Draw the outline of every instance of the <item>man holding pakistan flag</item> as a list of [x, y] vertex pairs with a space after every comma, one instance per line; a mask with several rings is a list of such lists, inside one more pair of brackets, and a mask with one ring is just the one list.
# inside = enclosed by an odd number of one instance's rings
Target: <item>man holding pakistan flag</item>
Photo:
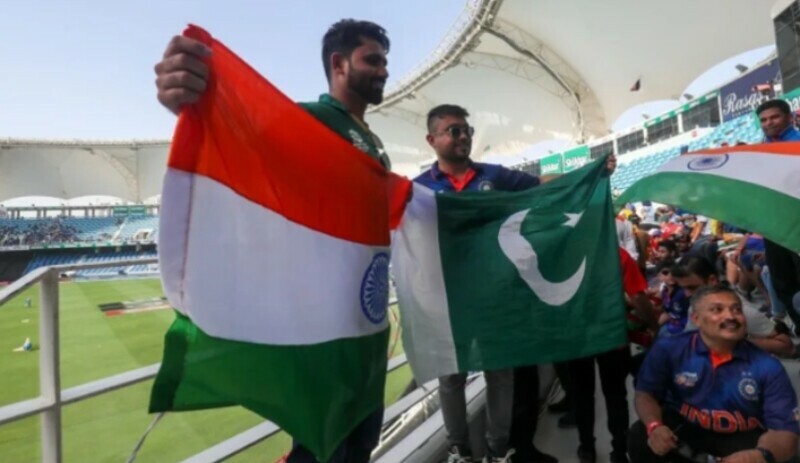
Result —
[[[538, 406], [538, 363], [573, 358], [599, 352], [625, 341], [618, 272], [603, 272], [600, 266], [616, 266], [617, 254], [606, 168], [597, 164], [536, 190], [542, 194], [521, 193], [541, 183], [538, 178], [499, 166], [470, 161], [473, 128], [467, 123], [468, 111], [456, 105], [439, 105], [428, 113], [426, 139], [437, 155], [437, 163], [415, 179], [414, 198], [407, 207], [393, 247], [395, 272], [403, 315], [404, 343], [418, 381], [439, 377], [442, 412], [448, 436], [448, 463], [471, 462], [465, 395], [466, 371], [483, 371], [487, 386], [487, 462], [526, 462], [557, 462], [533, 446]], [[544, 263], [554, 263], [556, 268], [541, 268], [531, 242], [535, 243]], [[608, 301], [615, 313], [603, 309], [590, 300]], [[613, 171], [615, 158], [608, 158], [608, 169]], [[545, 334], [532, 340], [533, 331]], [[605, 281], [585, 282], [598, 276]], [[496, 191], [521, 192], [513, 195]]]

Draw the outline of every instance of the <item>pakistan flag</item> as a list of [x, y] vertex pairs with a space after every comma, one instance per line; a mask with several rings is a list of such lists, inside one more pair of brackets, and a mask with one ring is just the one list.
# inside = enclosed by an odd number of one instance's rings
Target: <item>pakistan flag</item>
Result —
[[404, 347], [418, 382], [457, 372], [482, 371], [578, 358], [618, 348], [626, 342], [626, 325], [620, 263], [608, 177], [604, 158], [531, 190], [519, 192], [494, 192], [436, 193], [416, 183], [394, 237], [392, 264], [401, 311]]

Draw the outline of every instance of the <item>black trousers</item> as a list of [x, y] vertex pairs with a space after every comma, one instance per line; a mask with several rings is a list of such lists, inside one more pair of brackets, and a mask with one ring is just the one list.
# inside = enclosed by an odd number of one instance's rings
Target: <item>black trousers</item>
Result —
[[[374, 448], [378, 445], [380, 437], [384, 410], [382, 406], [366, 418], [349, 434], [326, 463], [368, 463]], [[287, 459], [287, 463], [318, 463], [317, 459], [311, 452], [301, 445], [295, 442], [292, 450]]]
[[510, 432], [509, 446], [515, 450], [515, 458], [524, 461], [531, 458], [534, 449], [533, 441], [537, 427], [539, 408], [539, 375], [537, 365], [514, 368], [514, 384], [512, 418], [512, 424]]
[[573, 398], [575, 394], [573, 381], [569, 369], [569, 362], [559, 362], [553, 364], [557, 377], [565, 394], [566, 399], [572, 408]]
[[717, 457], [724, 457], [742, 450], [753, 449], [757, 447], [758, 440], [763, 431], [759, 430], [726, 434], [716, 433], [688, 423], [676, 413], [665, 409], [662, 420], [665, 425], [671, 428], [678, 438], [680, 452], [674, 451], [664, 456], [656, 456], [647, 444], [648, 438], [646, 428], [642, 422], [638, 421], [631, 427], [628, 439], [628, 450], [631, 463], [680, 463], [690, 461], [690, 455], [704, 453]]
[[598, 366], [601, 386], [604, 397], [608, 419], [607, 423], [608, 429], [612, 437], [612, 450], [616, 453], [625, 453], [627, 448], [627, 435], [629, 427], [629, 412], [627, 398], [626, 379], [630, 369], [630, 351], [627, 345], [623, 348], [617, 349], [594, 356], [570, 361], [569, 366], [573, 384], [576, 419], [579, 435], [579, 441], [582, 447], [594, 448], [595, 396], [595, 362]]
[[774, 288], [778, 298], [783, 304], [786, 309], [787, 314], [796, 326], [800, 326], [800, 314], [798, 314], [792, 309], [793, 305], [792, 299], [795, 294], [800, 291], [800, 256], [796, 253], [789, 250], [769, 240], [765, 240], [765, 259], [770, 271], [770, 276]]

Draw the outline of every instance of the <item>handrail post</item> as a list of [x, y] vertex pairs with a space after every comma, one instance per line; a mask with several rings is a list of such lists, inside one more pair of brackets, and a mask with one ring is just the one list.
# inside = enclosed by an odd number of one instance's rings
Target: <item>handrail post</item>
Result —
[[41, 429], [42, 461], [46, 463], [62, 463], [61, 404], [60, 373], [59, 303], [58, 271], [51, 270], [41, 279], [40, 296], [39, 363], [40, 371], [40, 397], [53, 406], [47, 410], [42, 412]]

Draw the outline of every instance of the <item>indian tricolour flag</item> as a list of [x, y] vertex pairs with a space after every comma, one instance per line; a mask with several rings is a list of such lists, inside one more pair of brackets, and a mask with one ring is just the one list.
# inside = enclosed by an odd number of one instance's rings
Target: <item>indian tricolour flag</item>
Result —
[[436, 193], [417, 183], [394, 238], [392, 261], [400, 306], [404, 348], [418, 382], [454, 373], [493, 370], [583, 357], [626, 346], [625, 317], [618, 248], [607, 172], [602, 159], [529, 191], [509, 192]]
[[746, 145], [693, 152], [676, 158], [664, 164], [652, 174], [644, 177], [635, 183], [617, 200], [618, 204], [643, 200], [651, 200], [680, 207], [731, 224], [749, 231], [759, 233], [775, 242], [795, 251], [800, 251], [800, 142], [790, 142], [756, 145]]
[[197, 105], [182, 110], [172, 144], [162, 198], [159, 253], [164, 291], [178, 316], [166, 335], [164, 358], [152, 390], [150, 411], [175, 411], [241, 405], [275, 422], [324, 461], [330, 456], [344, 436], [383, 403], [389, 329], [387, 322], [389, 247], [389, 176], [381, 166], [296, 106], [225, 47], [199, 28], [191, 27], [185, 33], [212, 46], [210, 87]]

